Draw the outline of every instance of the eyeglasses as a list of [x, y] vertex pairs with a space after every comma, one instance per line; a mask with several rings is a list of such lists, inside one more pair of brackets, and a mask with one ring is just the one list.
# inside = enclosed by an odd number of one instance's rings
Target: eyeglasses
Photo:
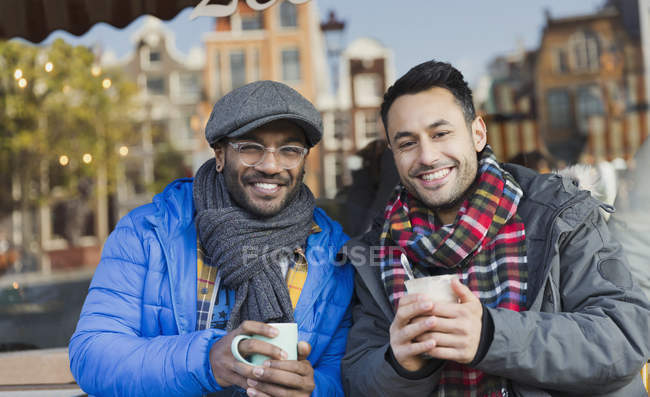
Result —
[[233, 149], [238, 152], [240, 160], [245, 166], [252, 167], [257, 166], [263, 162], [267, 151], [274, 154], [276, 160], [283, 169], [291, 169], [296, 167], [308, 152], [308, 149], [300, 146], [292, 145], [286, 145], [275, 148], [266, 147], [260, 144], [252, 142], [228, 142]]

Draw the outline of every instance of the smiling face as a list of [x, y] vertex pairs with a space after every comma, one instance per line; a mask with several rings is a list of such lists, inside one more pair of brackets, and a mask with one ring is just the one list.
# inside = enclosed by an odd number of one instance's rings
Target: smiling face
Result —
[[[281, 212], [297, 193], [303, 180], [305, 159], [303, 158], [295, 168], [289, 169], [283, 169], [273, 154], [266, 152], [263, 161], [255, 166], [246, 166], [240, 161], [239, 154], [233, 147], [225, 142], [220, 142], [215, 148], [215, 156], [217, 164], [223, 169], [225, 182], [231, 198], [241, 207], [259, 217], [269, 217]], [[276, 148], [285, 145], [307, 146], [303, 130], [293, 123], [287, 120], [277, 120], [254, 130], [240, 137], [234, 138], [229, 142], [255, 142], [269, 148]]]
[[408, 191], [430, 208], [434, 209], [445, 224], [452, 223], [458, 209], [476, 177], [478, 164], [477, 155], [486, 145], [486, 129], [483, 121], [479, 116], [468, 126], [465, 120], [462, 109], [451, 92], [444, 88], [434, 87], [420, 93], [403, 95], [395, 99], [388, 112], [388, 135], [401, 181]]

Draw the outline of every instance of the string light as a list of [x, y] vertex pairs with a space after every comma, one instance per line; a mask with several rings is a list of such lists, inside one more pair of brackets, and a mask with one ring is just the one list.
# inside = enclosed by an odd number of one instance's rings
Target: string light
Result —
[[53, 63], [51, 62], [47, 62], [44, 67], [45, 71], [49, 73], [50, 72], [52, 72], [53, 68]]
[[102, 82], [102, 85], [104, 89], [107, 89], [111, 87], [112, 83], [112, 82], [109, 78], [105, 78]]
[[100, 67], [97, 65], [93, 65], [91, 69], [91, 73], [94, 77], [98, 77], [101, 73], [101, 67]]
[[20, 78], [18, 82], [19, 87], [21, 88], [25, 88], [27, 85], [27, 80], [24, 78]]
[[23, 77], [23, 73], [21, 69], [16, 69], [14, 73], [14, 76], [15, 80], [19, 80], [20, 79]]
[[68, 156], [64, 155], [61, 155], [59, 158], [59, 162], [61, 166], [65, 166], [69, 163], [69, 159]]
[[127, 156], [129, 152], [129, 150], [127, 146], [121, 146], [119, 149], [119, 154], [123, 157]]
[[82, 161], [87, 164], [91, 163], [92, 161], [92, 155], [88, 153], [87, 153], [82, 156]]

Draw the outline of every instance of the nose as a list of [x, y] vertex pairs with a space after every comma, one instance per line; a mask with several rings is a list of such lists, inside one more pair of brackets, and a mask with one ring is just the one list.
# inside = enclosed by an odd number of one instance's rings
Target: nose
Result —
[[431, 165], [435, 163], [439, 158], [439, 152], [434, 143], [429, 139], [421, 139], [419, 144], [418, 159], [419, 163], [423, 165]]
[[268, 175], [277, 174], [283, 171], [283, 169], [277, 160], [275, 155], [275, 151], [272, 152], [268, 150], [266, 150], [263, 158], [261, 163], [254, 167], [255, 169]]

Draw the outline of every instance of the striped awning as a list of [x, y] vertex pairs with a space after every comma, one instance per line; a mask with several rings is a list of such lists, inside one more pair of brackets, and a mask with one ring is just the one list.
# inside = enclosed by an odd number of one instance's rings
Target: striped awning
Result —
[[[95, 24], [101, 22], [107, 23], [118, 28], [123, 28], [141, 15], [148, 14], [163, 20], [173, 19], [184, 8], [197, 6], [201, 0], [0, 0], [0, 39], [7, 39], [18, 37], [37, 43], [45, 39], [51, 32], [61, 29], [75, 35], [81, 35], [88, 31]], [[211, 0], [210, 4], [228, 4], [230, 0]]]

